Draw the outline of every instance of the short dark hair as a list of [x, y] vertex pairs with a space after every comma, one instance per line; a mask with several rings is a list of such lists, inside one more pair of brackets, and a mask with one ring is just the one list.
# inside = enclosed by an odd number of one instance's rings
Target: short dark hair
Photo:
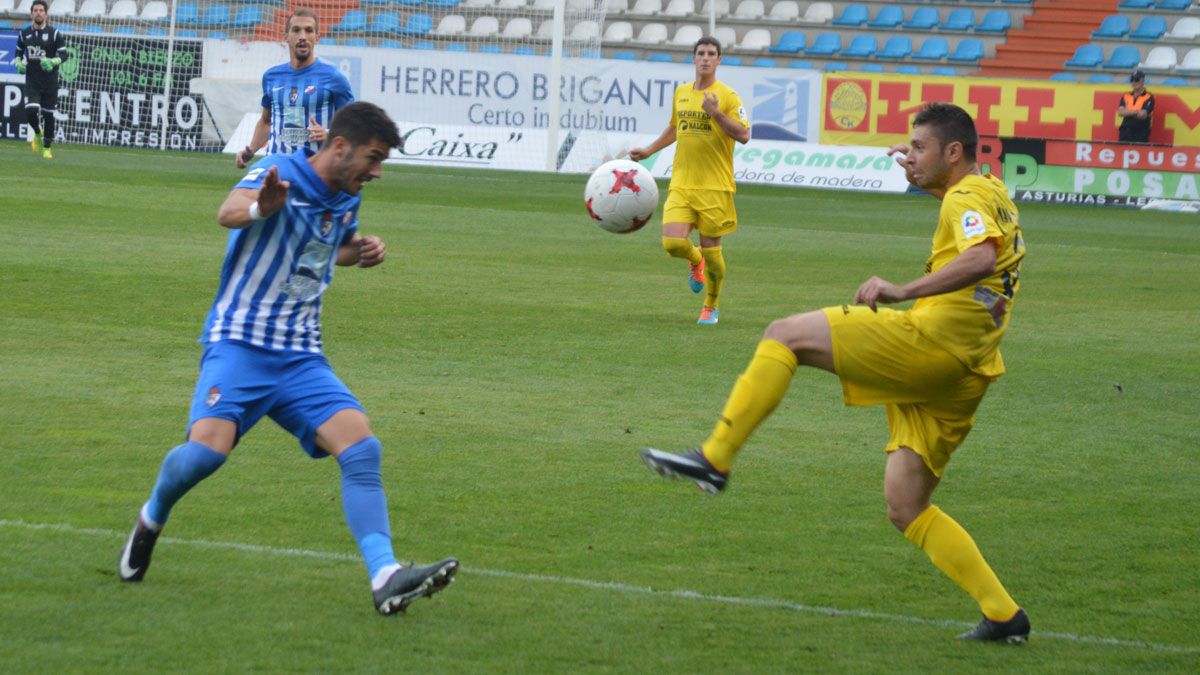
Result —
[[914, 118], [912, 126], [915, 127], [928, 125], [943, 147], [952, 142], [958, 142], [962, 144], [964, 157], [970, 161], [975, 161], [978, 142], [978, 136], [973, 119], [964, 109], [954, 104], [941, 102], [933, 102], [926, 105]]
[[702, 36], [695, 44], [693, 48], [693, 56], [701, 45], [713, 45], [716, 49], [719, 57], [721, 54], [721, 45], [718, 39], [712, 36]]
[[308, 17], [314, 20], [315, 27], [319, 32], [320, 24], [319, 16], [311, 9], [302, 7], [295, 10], [287, 19], [285, 23], [285, 32], [289, 30], [293, 19], [297, 17]]
[[401, 143], [399, 132], [394, 122], [383, 109], [376, 105], [365, 101], [356, 101], [343, 107], [336, 112], [331, 121], [328, 134], [330, 138], [343, 137], [354, 147], [369, 143], [377, 139], [387, 144], [389, 148], [399, 147]]
[[31, 12], [34, 6], [41, 5], [44, 9], [48, 14], [49, 8], [47, 0], [34, 0], [29, 7]]

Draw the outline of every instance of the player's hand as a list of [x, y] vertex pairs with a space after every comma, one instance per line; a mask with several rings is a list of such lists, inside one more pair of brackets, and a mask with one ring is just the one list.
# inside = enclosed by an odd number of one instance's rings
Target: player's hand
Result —
[[719, 99], [715, 93], [711, 92], [704, 92], [702, 104], [702, 109], [711, 117], [715, 116], [716, 113], [720, 111]]
[[646, 148], [636, 147], [638, 148], [631, 148], [628, 152], [628, 157], [632, 160], [639, 161], [648, 157], [650, 153], [648, 153]]
[[53, 71], [61, 62], [61, 58], [56, 57], [52, 58], [44, 58], [40, 60], [41, 67], [45, 71]]
[[373, 236], [363, 236], [359, 242], [360, 252], [358, 266], [362, 268], [368, 268], [381, 264], [384, 260], [386, 256], [386, 245], [379, 237]]
[[871, 277], [859, 287], [856, 293], [854, 303], [868, 306], [873, 311], [877, 311], [877, 304], [888, 304], [902, 301], [907, 299], [904, 295], [900, 287], [879, 277]]
[[15, 64], [16, 68], [19, 74], [25, 74], [27, 68], [26, 63], [23, 59], [16, 59]]
[[307, 128], [309, 140], [310, 142], [321, 143], [325, 140], [327, 133], [326, 129], [317, 122], [315, 115], [310, 116], [309, 124]]
[[253, 160], [256, 151], [248, 146], [247, 146], [237, 153], [235, 157], [235, 165], [240, 169], [246, 168]]
[[263, 182], [258, 194], [259, 214], [263, 217], [269, 217], [281, 209], [284, 205], [289, 191], [290, 183], [279, 178], [277, 166], [271, 166], [264, 177]]
[[890, 146], [887, 150], [887, 156], [893, 156], [897, 164], [905, 169], [906, 180], [911, 183], [913, 182], [912, 167], [908, 157], [911, 151], [911, 147], [907, 144], [899, 143]]

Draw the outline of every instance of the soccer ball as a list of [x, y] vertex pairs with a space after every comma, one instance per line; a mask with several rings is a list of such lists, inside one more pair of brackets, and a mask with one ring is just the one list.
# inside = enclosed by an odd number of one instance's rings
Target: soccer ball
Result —
[[658, 203], [658, 187], [649, 170], [634, 161], [618, 159], [607, 162], [595, 170], [585, 186], [584, 200], [589, 216], [602, 228], [613, 233], [627, 233], [636, 231], [645, 225], [653, 215]]

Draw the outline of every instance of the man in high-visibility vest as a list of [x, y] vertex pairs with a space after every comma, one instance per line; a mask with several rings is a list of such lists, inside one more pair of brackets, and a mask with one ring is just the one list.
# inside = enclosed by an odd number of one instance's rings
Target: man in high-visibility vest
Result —
[[1122, 96], [1117, 113], [1123, 119], [1119, 128], [1119, 141], [1129, 143], [1148, 143], [1149, 139], [1155, 101], [1153, 95], [1145, 90], [1145, 74], [1140, 70], [1136, 70], [1131, 74], [1130, 79], [1132, 90]]

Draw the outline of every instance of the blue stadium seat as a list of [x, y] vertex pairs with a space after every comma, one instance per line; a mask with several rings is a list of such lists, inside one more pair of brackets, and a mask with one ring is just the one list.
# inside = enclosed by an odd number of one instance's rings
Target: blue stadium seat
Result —
[[813, 56], [830, 56], [841, 50], [841, 39], [839, 34], [835, 33], [826, 32], [818, 35], [811, 45], [807, 50], [807, 54]]
[[[590, 59], [598, 59], [602, 58], [602, 52], [599, 50], [591, 49], [589, 50], [584, 50], [579, 53], [579, 58]], [[722, 63], [726, 62], [723, 58]]]
[[887, 5], [879, 9], [879, 10], [874, 18], [868, 22], [868, 26], [872, 28], [885, 28], [889, 29], [899, 27], [902, 23], [904, 19], [904, 12], [903, 8], [893, 5]]
[[[153, 37], [166, 36], [167, 34], [167, 30], [160, 26], [155, 26], [148, 29], [145, 33], [146, 36], [155, 36]], [[66, 30], [62, 25], [59, 25], [59, 28]]]
[[985, 48], [982, 40], [975, 38], [967, 38], [960, 41], [957, 45], [953, 53], [948, 56], [946, 60], [962, 63], [976, 63], [984, 56]]
[[872, 35], [856, 35], [851, 41], [848, 47], [839, 52], [839, 56], [850, 58], [869, 58], [874, 55], [878, 48], [877, 39]]
[[391, 39], [384, 39], [380, 44], [381, 47], [388, 48], [403, 48], [405, 47], [403, 43], [397, 40]]
[[1011, 28], [1011, 17], [1007, 10], [1000, 9], [995, 9], [987, 12], [979, 23], [975, 28], [976, 33], [1003, 33], [1007, 31]]
[[931, 75], [952, 76], [956, 76], [958, 75], [957, 71], [953, 68], [946, 66], [942, 66], [940, 67], [936, 67], [931, 70]]
[[532, 47], [526, 46], [520, 46], [513, 49], [511, 53], [515, 55], [535, 55], [535, 51]]
[[947, 17], [938, 27], [943, 30], [967, 31], [974, 27], [975, 22], [973, 9], [960, 7], [952, 10]]
[[101, 33], [105, 31], [101, 26], [94, 24], [91, 24], [84, 26], [81, 32], [86, 33]]
[[1137, 66], [1141, 59], [1138, 48], [1130, 45], [1123, 45], [1114, 49], [1107, 60], [1101, 66], [1106, 69], [1116, 69], [1127, 70], [1132, 69]]
[[832, 25], [843, 26], [859, 26], [868, 21], [868, 10], [865, 4], [853, 3], [845, 6], [840, 16], [832, 20]]
[[198, 23], [200, 19], [200, 11], [198, 5], [193, 2], [181, 2], [177, 4], [176, 13], [176, 23], [183, 25], [194, 25]]
[[1100, 46], [1092, 44], [1085, 44], [1077, 48], [1072, 58], [1067, 60], [1064, 65], [1067, 67], [1082, 68], [1093, 68], [1099, 65], [1103, 60], [1103, 51]]
[[805, 33], [798, 31], [785, 31], [779, 38], [774, 46], [769, 47], [768, 52], [777, 53], [795, 54], [805, 49], [806, 45], [806, 38]]
[[460, 0], [428, 0], [427, 4], [431, 7], [445, 9], [457, 7], [460, 3]]
[[[360, 5], [367, 6], [383, 7], [389, 4], [391, 0], [360, 0]], [[390, 45], [381, 43], [381, 46], [397, 46], [395, 45]], [[273, 0], [265, 0], [269, 3]]]
[[403, 26], [398, 14], [394, 12], [385, 12], [377, 14], [372, 22], [365, 30], [366, 33], [376, 35], [387, 35], [398, 34], [401, 30]]
[[253, 27], [263, 21], [262, 10], [260, 6], [256, 5], [240, 5], [230, 23], [230, 26], [246, 28]]
[[443, 51], [460, 52], [465, 52], [469, 51], [466, 45], [462, 43], [448, 43], [442, 46]]
[[118, 26], [111, 31], [115, 34], [136, 34], [136, 30], [130, 26]]
[[909, 64], [904, 65], [900, 65], [895, 69], [895, 73], [900, 74], [920, 74], [921, 72], [919, 67]]
[[409, 16], [403, 28], [398, 31], [401, 35], [423, 35], [431, 31], [433, 26], [432, 17], [428, 14], [422, 13], [418, 13]]
[[1114, 81], [1112, 75], [1105, 73], [1094, 73], [1089, 76], [1087, 81], [1091, 83], [1113, 83]]
[[774, 59], [765, 57], [761, 57], [755, 59], [750, 65], [754, 67], [776, 68], [776, 63]]
[[1147, 9], [1152, 7], [1154, 3], [1154, 0], [1123, 0], [1119, 5], [1120, 8]]
[[1001, 2], [1009, 4], [1018, 4], [1027, 5], [1032, 4], [1032, 0], [1001, 0]]
[[638, 60], [637, 52], [626, 50], [621, 50], [612, 53], [610, 58], [618, 60], [623, 60], [634, 61]]
[[743, 65], [743, 61], [740, 57], [733, 56], [721, 57], [721, 65], [728, 65], [739, 66]]
[[355, 47], [365, 47], [369, 46], [369, 41], [363, 37], [354, 37], [352, 38], [348, 38], [341, 42], [341, 45]]
[[896, 35], [889, 38], [882, 49], [876, 53], [876, 59], [903, 59], [908, 57], [912, 52], [912, 42], [908, 35]]
[[860, 72], [871, 72], [880, 73], [885, 72], [885, 68], [881, 64], [875, 63], [866, 63], [859, 66], [857, 70]]
[[1188, 86], [1188, 82], [1185, 78], [1174, 76], [1168, 77], [1162, 80], [1160, 84], [1162, 86]]
[[810, 61], [806, 60], [792, 60], [789, 64], [789, 68], [802, 69], [813, 69], [813, 65]]
[[367, 28], [367, 15], [365, 10], [357, 9], [346, 12], [338, 23], [330, 28], [330, 32], [361, 32]]
[[228, 5], [221, 3], [217, 3], [209, 5], [202, 15], [198, 24], [209, 27], [227, 25], [230, 20], [231, 10]]
[[1166, 31], [1166, 21], [1164, 17], [1155, 15], [1143, 18], [1135, 29], [1129, 33], [1129, 38], [1136, 40], [1149, 41], [1155, 41], [1162, 37]]
[[412, 7], [420, 6], [425, 0], [395, 0], [396, 4]]
[[1115, 14], [1106, 17], [1102, 22], [1099, 28], [1092, 32], [1092, 37], [1119, 39], [1123, 37], [1130, 31], [1131, 27], [1130, 21], [1128, 17], [1122, 14]]
[[1066, 72], [1059, 72], [1050, 76], [1049, 80], [1057, 81], [1072, 82], [1076, 82], [1076, 77], [1074, 73]]
[[673, 58], [670, 54], [664, 53], [654, 53], [649, 55], [646, 60], [652, 62], [673, 62]]
[[[492, 54], [500, 54], [504, 52], [498, 45], [492, 44], [485, 44], [480, 46], [477, 53]], [[596, 58], [600, 58], [598, 55]]]
[[413, 42], [412, 49], [417, 50], [436, 50], [437, 46], [434, 42], [425, 40], [420, 41]]
[[208, 39], [216, 39], [225, 40], [230, 38], [227, 33], [223, 31], [210, 31], [205, 37]]
[[1157, 0], [1156, 7], [1158, 9], [1181, 11], [1185, 11], [1189, 9], [1192, 4], [1192, 0]]
[[924, 60], [940, 60], [946, 57], [948, 53], [948, 43], [944, 38], [938, 37], [929, 37], [924, 40], [917, 52], [912, 54], [910, 58]]
[[175, 35], [180, 38], [198, 38], [199, 34], [196, 30], [190, 29], [183, 30], [178, 30]]
[[845, 63], [836, 61], [830, 61], [825, 64], [823, 68], [824, 71], [848, 71], [849, 67]]
[[903, 28], [918, 30], [931, 30], [937, 26], [940, 20], [938, 10], [932, 7], [919, 7], [913, 13], [909, 20], [903, 24]]

